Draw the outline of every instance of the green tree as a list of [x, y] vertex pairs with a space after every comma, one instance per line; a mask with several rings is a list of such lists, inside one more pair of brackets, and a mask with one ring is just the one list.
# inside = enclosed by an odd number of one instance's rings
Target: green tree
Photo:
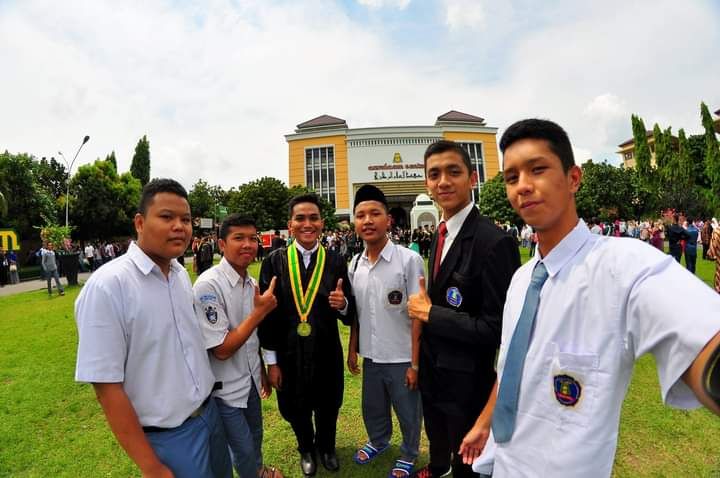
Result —
[[646, 178], [650, 183], [652, 180], [652, 173], [651, 156], [647, 140], [647, 132], [643, 120], [638, 116], [632, 114], [631, 118], [634, 142], [634, 152], [636, 163], [636, 168], [642, 178]]
[[713, 202], [714, 208], [720, 208], [720, 149], [718, 145], [718, 140], [715, 133], [713, 120], [706, 104], [702, 101], [701, 106], [701, 113], [702, 123], [705, 130], [705, 156], [704, 160], [705, 166], [705, 171], [709, 181], [710, 191], [709, 197]]
[[145, 134], [138, 142], [136, 146], [130, 169], [132, 176], [140, 180], [142, 187], [150, 181], [150, 157], [149, 142]]
[[8, 211], [8, 204], [3, 193], [1, 191], [0, 193], [0, 218], [1, 218], [7, 215]]
[[110, 162], [113, 166], [116, 172], [117, 172], [117, 161], [116, 156], [114, 150], [110, 153], [110, 154], [106, 156], [105, 161], [106, 161]]
[[80, 166], [71, 181], [71, 201], [70, 205], [71, 223], [75, 228], [73, 233], [81, 239], [108, 238], [131, 235], [134, 230], [132, 223], [140, 199], [141, 187], [140, 181], [128, 173], [118, 175], [113, 164], [103, 160], [98, 160], [91, 164]]
[[270, 177], [264, 177], [257, 180], [241, 185], [230, 197], [228, 201], [229, 212], [235, 212], [254, 217], [259, 230], [266, 230], [284, 228], [287, 223], [288, 215], [287, 211], [288, 197], [288, 188], [280, 180]]
[[635, 212], [632, 200], [627, 200], [633, 197], [635, 193], [631, 178], [624, 169], [613, 166], [606, 162], [596, 163], [592, 161], [588, 161], [581, 165], [583, 176], [580, 188], [576, 195], [576, 203], [579, 215], [589, 220], [594, 217], [604, 220], [635, 217]]
[[[338, 222], [335, 215], [336, 209], [326, 198], [320, 196], [320, 205], [321, 215], [323, 219], [325, 228], [328, 229], [338, 229]], [[303, 186], [296, 185], [289, 189], [285, 209], [286, 219], [288, 216], [289, 212], [288, 208], [290, 199], [296, 195], [315, 192], [313, 190]]]
[[225, 205], [228, 197], [228, 192], [218, 185], [211, 186], [201, 178], [193, 186], [188, 195], [191, 211], [193, 217], [215, 217], [217, 213], [217, 206]]
[[705, 169], [705, 135], [690, 135], [688, 138], [688, 153], [692, 164], [693, 176], [693, 182], [698, 186], [704, 188], [709, 188], [710, 184]]
[[522, 224], [522, 221], [512, 208], [507, 198], [504, 180], [502, 173], [498, 173], [495, 177], [485, 183], [482, 188], [479, 197], [479, 207], [480, 213], [494, 220], [505, 222], [509, 222], [518, 225]]
[[36, 162], [29, 154], [11, 154], [6, 151], [0, 154], [0, 189], [3, 193], [7, 204], [7, 213], [0, 221], [0, 226], [14, 228], [21, 237], [36, 237], [38, 233], [33, 226], [38, 226], [47, 222], [45, 218], [56, 218], [56, 208], [52, 197], [38, 182], [35, 173]]

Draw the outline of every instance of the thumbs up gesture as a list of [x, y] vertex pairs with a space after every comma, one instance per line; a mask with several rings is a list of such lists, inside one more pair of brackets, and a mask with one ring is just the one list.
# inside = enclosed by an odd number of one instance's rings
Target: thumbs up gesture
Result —
[[425, 283], [425, 279], [422, 275], [419, 279], [419, 289], [418, 293], [410, 295], [408, 298], [408, 314], [412, 319], [419, 320], [423, 322], [427, 322], [429, 318], [429, 312], [432, 305], [430, 298], [426, 290]]
[[336, 310], [342, 310], [347, 304], [345, 296], [342, 288], [343, 280], [341, 277], [337, 282], [336, 288], [329, 294], [329, 303], [332, 308]]
[[260, 312], [264, 316], [277, 307], [277, 300], [274, 295], [274, 291], [276, 283], [276, 278], [274, 275], [267, 290], [261, 295], [257, 286], [255, 286], [254, 303], [254, 308]]

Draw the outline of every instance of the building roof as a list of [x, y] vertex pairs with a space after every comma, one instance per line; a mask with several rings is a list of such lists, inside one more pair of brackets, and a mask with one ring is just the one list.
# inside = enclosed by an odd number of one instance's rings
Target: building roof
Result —
[[447, 111], [448, 112], [437, 117], [437, 122], [452, 122], [473, 123], [477, 123], [484, 124], [484, 120], [483, 118], [472, 115], [454, 110]]
[[315, 128], [333, 126], [338, 126], [347, 127], [347, 122], [343, 119], [328, 115], [322, 115], [317, 117], [301, 123], [296, 126], [298, 130], [311, 128]]
[[718, 109], [718, 110], [714, 112], [714, 114], [720, 116], [720, 109]]
[[[618, 147], [622, 148], [629, 145], [634, 143], [634, 137], [631, 138], [618, 145]], [[646, 137], [649, 138], [653, 137], [653, 131], [651, 130], [647, 130], [646, 133]]]

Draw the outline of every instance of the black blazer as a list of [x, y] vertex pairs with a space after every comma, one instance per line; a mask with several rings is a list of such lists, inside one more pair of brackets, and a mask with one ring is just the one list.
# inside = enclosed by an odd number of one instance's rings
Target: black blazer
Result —
[[419, 381], [423, 399], [451, 414], [476, 415], [484, 406], [496, 377], [494, 364], [501, 337], [503, 306], [512, 275], [520, 265], [520, 257], [516, 241], [483, 216], [473, 207], [452, 244], [434, 280], [432, 276], [437, 238], [437, 232], [433, 238], [429, 262], [428, 291], [432, 304], [428, 322], [424, 325], [421, 340], [420, 373]]

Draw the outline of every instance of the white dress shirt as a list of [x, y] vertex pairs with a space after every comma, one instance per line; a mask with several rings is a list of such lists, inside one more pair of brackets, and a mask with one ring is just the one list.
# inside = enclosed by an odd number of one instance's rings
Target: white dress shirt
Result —
[[419, 278], [424, 276], [424, 263], [422, 257], [410, 249], [397, 245], [388, 240], [375, 263], [371, 264], [365, 251], [354, 258], [350, 265], [349, 276], [356, 302], [359, 324], [359, 355], [379, 363], [399, 363], [410, 362], [412, 358], [411, 320], [408, 315], [407, 306], [408, 295], [417, 293], [419, 289]]
[[447, 232], [442, 252], [441, 261], [442, 262], [446, 256], [452, 244], [460, 231], [465, 220], [474, 206], [471, 200], [463, 209], [462, 209], [449, 219], [442, 219], [442, 222], [446, 222]]
[[131, 243], [126, 254], [98, 269], [85, 284], [75, 303], [75, 314], [79, 337], [75, 379], [80, 382], [99, 383], [121, 383], [135, 410], [141, 425], [168, 428], [179, 426], [210, 394], [215, 380], [193, 308], [192, 286], [187, 271], [176, 260], [172, 260], [167, 279], [160, 269], [135, 243]]
[[[254, 304], [255, 281], [249, 274], [243, 279], [227, 260], [223, 257], [218, 265], [207, 270], [199, 277], [193, 287], [196, 316], [205, 340], [205, 345], [208, 350], [221, 345], [229, 331], [239, 326], [253, 310]], [[222, 399], [229, 407], [246, 408], [253, 381], [257, 390], [261, 390], [259, 343], [257, 332], [253, 331], [244, 344], [228, 360], [219, 360], [210, 352], [210, 364], [217, 380], [222, 381], [222, 388], [215, 391], [213, 395]]]
[[[474, 469], [479, 472], [494, 458], [493, 477], [563, 477], [567, 476], [610, 477], [613, 467], [621, 407], [632, 373], [635, 360], [645, 353], [652, 353], [656, 359], [663, 401], [677, 408], [697, 408], [700, 404], [681, 377], [706, 343], [720, 330], [720, 297], [671, 257], [636, 239], [592, 235], [581, 219], [576, 227], [543, 259], [538, 255], [516, 271], [508, 291], [503, 318], [502, 339], [498, 362], [498, 378], [502, 377], [507, 350], [521, 311], [535, 264], [541, 259], [550, 275], [543, 286], [533, 334], [524, 365], [514, 434], [509, 442], [495, 445], [492, 435], [483, 453], [475, 462]], [[693, 304], [693, 314], [687, 314], [687, 304]]]

